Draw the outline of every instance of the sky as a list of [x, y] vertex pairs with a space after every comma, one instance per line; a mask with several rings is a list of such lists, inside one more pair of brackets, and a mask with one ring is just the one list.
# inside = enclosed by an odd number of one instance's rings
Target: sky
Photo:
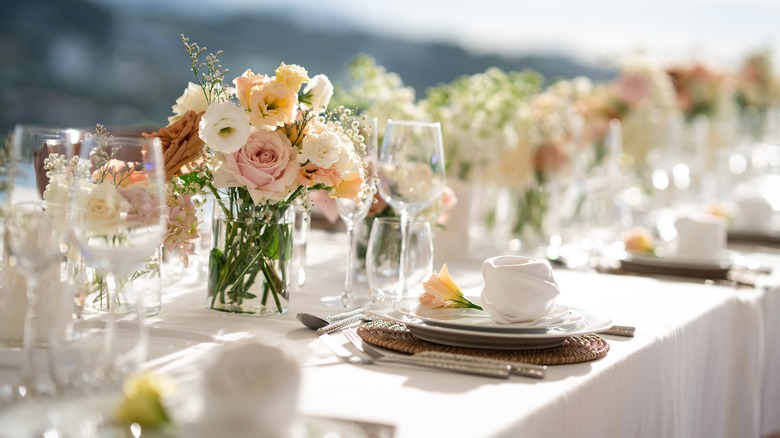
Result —
[[[477, 53], [495, 53], [512, 56], [533, 53], [552, 53], [569, 55], [592, 60], [612, 60], [624, 55], [641, 51], [666, 61], [685, 61], [694, 58], [721, 66], [731, 64], [744, 57], [745, 53], [769, 47], [774, 51], [780, 43], [780, 1], [776, 0], [452, 0], [327, 0], [287, 3], [276, 0], [167, 0], [164, 4], [197, 14], [213, 14], [221, 12], [281, 10], [307, 25], [321, 27], [349, 25], [382, 34], [411, 40], [451, 42]], [[97, 2], [110, 3], [161, 5], [159, 0], [92, 0]]]

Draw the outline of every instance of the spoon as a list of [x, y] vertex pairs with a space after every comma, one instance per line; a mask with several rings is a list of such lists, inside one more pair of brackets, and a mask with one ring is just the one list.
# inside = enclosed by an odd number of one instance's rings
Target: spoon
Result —
[[306, 327], [313, 330], [317, 330], [331, 323], [325, 319], [315, 315], [309, 313], [301, 312], [296, 315], [297, 319]]

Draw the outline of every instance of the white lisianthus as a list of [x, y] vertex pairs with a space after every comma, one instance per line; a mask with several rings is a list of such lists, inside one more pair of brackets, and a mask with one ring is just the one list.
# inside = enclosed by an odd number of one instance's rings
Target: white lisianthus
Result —
[[[169, 125], [181, 118], [181, 116], [189, 111], [193, 111], [199, 113], [206, 111], [209, 106], [209, 102], [216, 100], [214, 94], [220, 93], [223, 89], [218, 87], [213, 90], [212, 95], [208, 96], [206, 92], [201, 85], [189, 82], [188, 86], [180, 97], [176, 99], [175, 103], [172, 108], [174, 115], [168, 118]], [[230, 87], [224, 87], [225, 98], [229, 98], [234, 93], [234, 89]], [[219, 99], [216, 101], [223, 101], [223, 99]]]
[[249, 136], [250, 128], [249, 118], [244, 109], [241, 107], [229, 102], [213, 103], [208, 108], [202, 117], [199, 126], [199, 137], [213, 150], [227, 154], [235, 152], [245, 145]]
[[307, 84], [304, 90], [304, 96], [307, 96], [307, 101], [314, 113], [320, 113], [326, 109], [334, 92], [334, 88], [327, 76], [321, 74], [313, 77]]
[[130, 205], [122, 196], [113, 184], [108, 181], [105, 181], [99, 185], [93, 184], [85, 184], [81, 189], [77, 195], [79, 208], [84, 210], [87, 227], [90, 231], [97, 234], [106, 235], [115, 234], [118, 230], [121, 216], [126, 214], [130, 209]]
[[318, 133], [311, 133], [304, 138], [302, 142], [302, 150], [298, 157], [299, 163], [305, 163], [307, 160], [319, 167], [325, 169], [331, 167], [340, 158], [342, 150], [342, 144], [341, 139], [336, 133], [329, 131], [325, 131]]

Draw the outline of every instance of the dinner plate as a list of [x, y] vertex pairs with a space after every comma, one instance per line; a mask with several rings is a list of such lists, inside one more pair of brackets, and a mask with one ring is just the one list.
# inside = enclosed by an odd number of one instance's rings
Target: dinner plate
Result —
[[[19, 437], [59, 436], [72, 437], [94, 436], [119, 438], [139, 436], [141, 431], [131, 432], [130, 426], [117, 423], [112, 420], [114, 411], [121, 399], [121, 394], [114, 392], [79, 397], [21, 403], [5, 407], [0, 412], [0, 436]], [[301, 415], [292, 426], [289, 438], [321, 438], [338, 436], [362, 438], [377, 437], [392, 437], [395, 432], [395, 426], [314, 416]], [[170, 438], [182, 436], [174, 425], [168, 425], [160, 428], [143, 429], [142, 436], [150, 438]]]
[[500, 332], [476, 330], [472, 327], [456, 328], [430, 324], [416, 317], [403, 314], [395, 309], [395, 301], [388, 300], [372, 304], [368, 309], [369, 313], [378, 318], [402, 323], [418, 338], [430, 342], [458, 347], [509, 350], [526, 350], [556, 347], [572, 336], [602, 332], [612, 327], [612, 320], [608, 317], [577, 308], [569, 308], [570, 312], [577, 314], [578, 321], [568, 324], [546, 327], [541, 327], [537, 330], [522, 332]]
[[[501, 324], [493, 321], [489, 313], [483, 310], [468, 308], [430, 308], [420, 304], [418, 298], [399, 299], [394, 305], [394, 309], [401, 314], [418, 319], [430, 325], [480, 331], [501, 332], [539, 332], [550, 327], [556, 327], [577, 322], [581, 317], [579, 312], [572, 312], [566, 305], [556, 305], [550, 314], [535, 320], [508, 324]], [[479, 302], [479, 297], [466, 297], [473, 302]]]
[[628, 252], [624, 260], [628, 262], [648, 266], [664, 268], [664, 267], [684, 269], [728, 269], [732, 259], [732, 252], [725, 251], [717, 257], [709, 259], [694, 258], [671, 255], [658, 256], [649, 254], [644, 254]]

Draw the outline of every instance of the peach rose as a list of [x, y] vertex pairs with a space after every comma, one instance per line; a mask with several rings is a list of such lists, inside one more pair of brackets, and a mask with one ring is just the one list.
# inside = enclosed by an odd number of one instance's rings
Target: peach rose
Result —
[[343, 177], [333, 168], [324, 169], [312, 163], [308, 163], [300, 168], [297, 180], [300, 185], [309, 187], [318, 184], [322, 184], [328, 187], [332, 187], [341, 182]]

